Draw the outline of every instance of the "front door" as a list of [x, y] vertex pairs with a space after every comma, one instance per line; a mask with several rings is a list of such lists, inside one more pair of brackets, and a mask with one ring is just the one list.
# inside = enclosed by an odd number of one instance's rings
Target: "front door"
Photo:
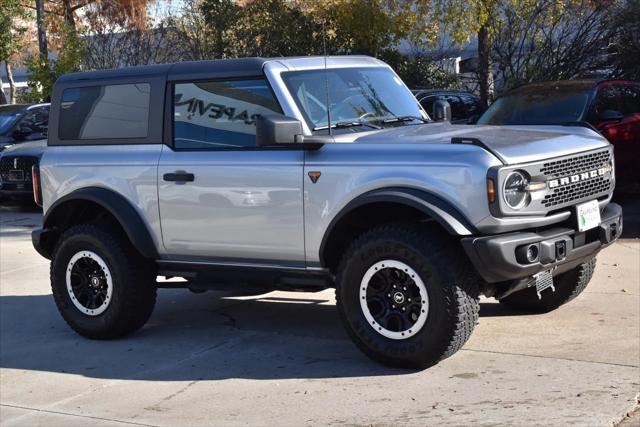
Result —
[[176, 83], [173, 88], [174, 100], [173, 147], [163, 147], [159, 165], [158, 180], [161, 225], [165, 250], [172, 259], [291, 264], [304, 264], [303, 209], [303, 152], [298, 150], [256, 148], [255, 143], [255, 120], [258, 115], [281, 113], [280, 109], [265, 79], [250, 79]]

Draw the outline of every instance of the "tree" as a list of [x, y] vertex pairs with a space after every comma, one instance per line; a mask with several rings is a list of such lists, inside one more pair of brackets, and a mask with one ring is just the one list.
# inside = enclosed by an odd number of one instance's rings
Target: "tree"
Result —
[[404, 0], [306, 0], [303, 5], [308, 14], [315, 16], [318, 21], [325, 23], [327, 45], [330, 51], [337, 53], [365, 54], [379, 57], [386, 50], [393, 49], [403, 40], [409, 40], [415, 43], [428, 41], [433, 39], [434, 34], [430, 32], [430, 24], [422, 18], [423, 14], [414, 1]]
[[606, 69], [606, 48], [612, 33], [617, 27], [606, 24], [612, 22], [612, 9], [608, 3], [596, 3], [589, 1], [575, 1], [539, 0], [527, 8], [506, 6], [501, 12], [503, 24], [495, 32], [492, 55], [496, 63], [496, 72], [506, 89], [526, 83], [536, 81], [570, 79], [601, 73]]
[[210, 58], [223, 58], [233, 56], [234, 49], [232, 39], [236, 23], [242, 9], [234, 0], [204, 0], [200, 6], [200, 10], [203, 16], [207, 28], [206, 32], [211, 38], [211, 43], [208, 49]]
[[30, 98], [31, 102], [50, 101], [54, 82], [62, 75], [70, 72], [79, 71], [79, 65], [84, 54], [83, 47], [77, 35], [73, 29], [69, 27], [64, 27], [63, 32], [59, 35], [61, 39], [59, 44], [63, 47], [58, 51], [58, 55], [57, 59], [42, 58], [41, 56], [32, 56], [27, 60], [28, 72], [28, 85], [31, 89]]
[[86, 28], [81, 31], [81, 43], [84, 53], [81, 64], [84, 69], [103, 69], [171, 62], [183, 59], [180, 49], [171, 45], [168, 39], [170, 30], [167, 24], [161, 22], [154, 26], [150, 17], [145, 14], [145, 19], [141, 20], [139, 12], [135, 19], [131, 19], [131, 13], [118, 2], [110, 2], [92, 6], [85, 11], [84, 16]]
[[295, 56], [316, 54], [322, 51], [322, 25], [309, 14], [305, 14], [295, 3], [284, 0], [254, 0], [241, 8], [237, 16], [238, 20], [234, 30], [239, 56], [265, 56], [269, 57], [286, 56]]
[[617, 30], [611, 39], [610, 51], [613, 68], [613, 75], [617, 77], [633, 80], [640, 81], [640, 1], [634, 0], [630, 0], [618, 5], [614, 8], [614, 15], [611, 26]]
[[[499, 14], [499, 8], [501, 4], [510, 1], [518, 4], [518, 0], [417, 0], [417, 5], [431, 23], [437, 27], [441, 33], [448, 33], [454, 42], [461, 45], [469, 42], [475, 36], [477, 40], [478, 65], [477, 70], [479, 85], [479, 95], [483, 104], [488, 105], [493, 97], [493, 80], [491, 56], [491, 48], [492, 38], [496, 29], [500, 25]], [[532, 0], [527, 0], [519, 3], [525, 3]]]
[[8, 100], [5, 94], [0, 79], [0, 103], [7, 103], [5, 102], [15, 103], [16, 97], [16, 90], [12, 75], [12, 63], [13, 59], [22, 49], [24, 45], [24, 35], [27, 29], [24, 20], [28, 18], [28, 13], [19, 0], [0, 0], [0, 63], [3, 62], [5, 67], [10, 87]]
[[388, 50], [380, 57], [394, 69], [408, 87], [413, 88], [438, 88], [459, 89], [462, 85], [460, 78], [456, 75], [449, 72], [438, 66], [436, 61], [432, 57], [422, 54], [410, 55], [402, 55], [393, 50]]

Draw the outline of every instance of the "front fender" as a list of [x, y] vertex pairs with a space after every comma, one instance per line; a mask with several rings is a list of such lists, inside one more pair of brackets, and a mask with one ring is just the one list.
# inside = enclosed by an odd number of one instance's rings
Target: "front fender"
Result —
[[431, 218], [443, 227], [449, 234], [461, 236], [469, 236], [478, 232], [470, 221], [448, 202], [431, 193], [413, 188], [390, 187], [370, 191], [357, 197], [346, 205], [331, 221], [324, 234], [320, 248], [320, 264], [324, 265], [324, 255], [327, 243], [330, 239], [337, 224], [351, 212], [360, 207], [369, 204], [382, 202], [399, 204], [415, 208]]

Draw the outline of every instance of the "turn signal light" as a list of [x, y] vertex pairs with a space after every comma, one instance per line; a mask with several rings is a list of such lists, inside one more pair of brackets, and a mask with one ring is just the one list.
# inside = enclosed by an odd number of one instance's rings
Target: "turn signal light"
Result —
[[40, 174], [38, 165], [32, 165], [32, 172], [33, 194], [35, 203], [39, 206], [43, 207], [42, 197], [40, 177]]
[[489, 203], [494, 203], [496, 199], [495, 184], [492, 178], [487, 178], [487, 194]]

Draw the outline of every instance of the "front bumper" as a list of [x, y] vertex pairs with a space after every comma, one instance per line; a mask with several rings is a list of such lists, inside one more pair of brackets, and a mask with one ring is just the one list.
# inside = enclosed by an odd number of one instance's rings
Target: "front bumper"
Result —
[[[547, 270], [553, 270], [554, 275], [567, 271], [597, 254], [600, 250], [615, 241], [622, 234], [622, 209], [617, 203], [610, 203], [601, 211], [601, 224], [595, 228], [581, 233], [572, 228], [556, 227], [534, 232], [518, 232], [489, 236], [463, 238], [461, 244], [478, 272], [487, 283], [494, 283], [526, 278]], [[538, 249], [538, 256], [536, 262], [529, 262], [522, 256], [523, 250], [533, 243]]]
[[7, 197], [17, 197], [24, 198], [33, 197], [33, 186], [32, 182], [28, 181], [21, 181], [17, 182], [11, 181], [2, 181], [0, 184], [0, 196]]

